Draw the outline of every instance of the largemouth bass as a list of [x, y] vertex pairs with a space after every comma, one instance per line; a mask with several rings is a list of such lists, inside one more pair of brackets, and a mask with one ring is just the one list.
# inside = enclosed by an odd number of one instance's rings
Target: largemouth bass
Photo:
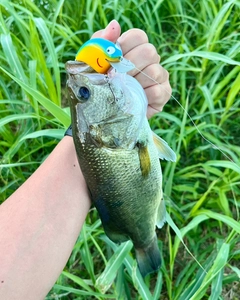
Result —
[[111, 72], [109, 76], [97, 73], [84, 63], [71, 61], [66, 64], [68, 76], [69, 99], [71, 112], [73, 137], [79, 163], [87, 184], [92, 202], [98, 210], [106, 235], [116, 243], [121, 243], [131, 239], [134, 245], [138, 267], [143, 277], [148, 274], [159, 269], [161, 264], [161, 259], [155, 230], [157, 225], [161, 229], [165, 220], [165, 207], [162, 192], [162, 173], [159, 158], [175, 161], [175, 154], [170, 148], [167, 143], [151, 132], [146, 115], [147, 101], [144, 91], [139, 83], [130, 75]]

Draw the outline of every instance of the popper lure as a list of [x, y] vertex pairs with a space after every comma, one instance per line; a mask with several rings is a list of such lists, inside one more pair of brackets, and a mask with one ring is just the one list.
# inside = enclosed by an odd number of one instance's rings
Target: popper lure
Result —
[[97, 72], [102, 74], [106, 74], [111, 67], [111, 66], [115, 69], [120, 73], [124, 73], [129, 71], [135, 68], [135, 65], [127, 59], [123, 58], [123, 54], [121, 49], [119, 43], [114, 44], [114, 43], [108, 40], [101, 38], [94, 38], [89, 40], [81, 46], [76, 56], [75, 61], [81, 61], [87, 64], [91, 67]]
[[[118, 73], [125, 73], [135, 68], [137, 70], [157, 84], [161, 86], [165, 90], [163, 86], [158, 82], [139, 69], [132, 63], [124, 58], [121, 49], [118, 45], [106, 40], [97, 38], [87, 41], [79, 50], [76, 56], [76, 61], [84, 62], [94, 69], [97, 73], [108, 74], [108, 72], [112, 66]], [[84, 114], [81, 115], [77, 124], [76, 131], [81, 128], [79, 124], [84, 121], [82, 117], [83, 115], [85, 117], [97, 110], [97, 112], [91, 120], [96, 123], [95, 126], [101, 126], [101, 130], [97, 130], [88, 120], [82, 125], [83, 130], [86, 130], [86, 125], [91, 125], [91, 129], [88, 130], [92, 132], [93, 137], [98, 142], [93, 145], [96, 145], [100, 140], [97, 134], [101, 133], [101, 137], [105, 134], [109, 133], [109, 127], [115, 124], [110, 117], [107, 119], [112, 121], [107, 123], [108, 129], [106, 130], [102, 130], [103, 126], [102, 120], [98, 121], [98, 118], [106, 107], [110, 107], [106, 105], [101, 105], [104, 99], [109, 99], [113, 95], [112, 90], [108, 96], [95, 99], [95, 101], [92, 109], [86, 110]], [[146, 252], [142, 251], [137, 256], [139, 268], [143, 276], [159, 268], [161, 259], [159, 255], [157, 245], [154, 244], [157, 240], [148, 242], [148, 249], [150, 249], [151, 259], [146, 260], [146, 256], [142, 255]], [[119, 240], [119, 229], [114, 227], [117, 224], [115, 215], [113, 215], [113, 223], [111, 223], [112, 227], [116, 229], [113, 233], [109, 229], [108, 213], [109, 209], [105, 207], [105, 203], [102, 196], [100, 197], [96, 197], [95, 203], [102, 215], [103, 222], [111, 239], [118, 242], [126, 241], [124, 237]], [[152, 163], [149, 164], [149, 156], [147, 153], [145, 144], [142, 140], [143, 135], [140, 135], [140, 142], [137, 143], [139, 150], [140, 160], [138, 156], [137, 162], [140, 162], [141, 178], [148, 178], [151, 170]], [[85, 107], [87, 106], [85, 101], [86, 99], [85, 94], [81, 94], [81, 88], [78, 89], [79, 85], [75, 83], [81, 84], [85, 88], [98, 89], [102, 87], [97, 82], [94, 87], [94, 82], [85, 78], [83, 73], [82, 76], [78, 76], [72, 84], [72, 91], [78, 99], [82, 97]], [[240, 167], [218, 147], [204, 137], [189, 114], [174, 96], [170, 95], [180, 106], [185, 112], [203, 139], [221, 152], [226, 158], [232, 162], [239, 168]], [[100, 144], [108, 143], [111, 142], [111, 148], [120, 146], [120, 135], [113, 139], [114, 134], [102, 140]], [[154, 211], [159, 211], [157, 227], [161, 228], [165, 221], [165, 208], [160, 206], [160, 210], [155, 209]], [[176, 156], [172, 150], [170, 150], [170, 158], [167, 160], [176, 161]], [[91, 179], [94, 178], [95, 174], [89, 176], [89, 185], [95, 182], [103, 182], [101, 181], [95, 181]], [[127, 109], [138, 107], [141, 102], [140, 100], [136, 106], [134, 101], [133, 106], [126, 105]], [[115, 134], [119, 128], [119, 121], [125, 120], [125, 118], [118, 118], [117, 123], [116, 130], [114, 129]], [[75, 71], [71, 73], [72, 66], [69, 63], [69, 72], [74, 80]], [[112, 162], [107, 165], [110, 166], [114, 166], [114, 172], [118, 166], [119, 168], [119, 162], [115, 166]], [[113, 82], [115, 85], [114, 91], [118, 91], [119, 86], [118, 82]], [[158, 149], [158, 156], [157, 160], [160, 158], [166, 158], [166, 156], [161, 157], [159, 153], [165, 152]], [[73, 114], [79, 113], [80, 110], [72, 108]], [[95, 92], [86, 94], [89, 98], [91, 94], [97, 96], [97, 92]], [[88, 155], [93, 152], [91, 147], [91, 151], [82, 151]], [[112, 179], [112, 175], [107, 181], [107, 188]], [[128, 110], [124, 109], [125, 115], [130, 115]], [[81, 135], [78, 135], [81, 142], [85, 142], [85, 139], [81, 139]], [[117, 74], [116, 78], [120, 78], [121, 84], [121, 74]], [[92, 162], [94, 163], [98, 160], [92, 159], [91, 166], [92, 169]], [[144, 222], [144, 226], [142, 232], [146, 231], [146, 227]], [[139, 132], [137, 129], [133, 130], [134, 134]], [[125, 166], [131, 164], [133, 160], [124, 165]], [[152, 195], [152, 187], [150, 192], [146, 195]], [[144, 221], [146, 218], [145, 214], [146, 209], [144, 210]], [[88, 160], [84, 158], [83, 165]], [[131, 174], [135, 174], [137, 169], [135, 169]], [[113, 206], [109, 205], [110, 209], [112, 207], [116, 208], [118, 206]], [[127, 132], [127, 130], [120, 130], [120, 132]], [[139, 205], [139, 196], [136, 201]], [[124, 137], [130, 136], [129, 134], [125, 134]], [[123, 214], [117, 213], [116, 216], [119, 216]], [[126, 167], [120, 167], [121, 171]], [[127, 191], [133, 191], [130, 187]], [[127, 209], [129, 208], [129, 202], [128, 200]], [[86, 85], [91, 83], [91, 87]], [[107, 92], [109, 92], [109, 88], [106, 88]], [[129, 149], [128, 151], [127, 157], [129, 157]], [[156, 180], [156, 182], [161, 182], [161, 180]], [[135, 219], [131, 215], [131, 220]], [[128, 224], [124, 220], [123, 224]], [[188, 248], [184, 245], [188, 252], [189, 252]], [[143, 241], [147, 240], [144, 236]], [[80, 94], [75, 92], [79, 90]], [[123, 92], [118, 94], [122, 96]], [[118, 104], [118, 113], [119, 111], [119, 102]], [[168, 144], [160, 143], [166, 146]], [[101, 170], [101, 179], [103, 173]], [[115, 181], [119, 183], [120, 179]], [[154, 260], [152, 259], [152, 255], [154, 255]], [[74, 97], [70, 97], [70, 99], [74, 99]], [[121, 163], [124, 159], [120, 159]], [[151, 213], [152, 217], [155, 213]], [[79, 82], [82, 77], [82, 82]], [[96, 107], [101, 108], [96, 110]], [[115, 173], [120, 174], [120, 171]], [[122, 99], [119, 97], [118, 101]], [[90, 101], [88, 101], [88, 102], [90, 106]], [[137, 126], [138, 129], [141, 126]], [[126, 186], [124, 182], [124, 188]], [[165, 203], [162, 200], [161, 203]], [[138, 225], [137, 228], [141, 228]], [[130, 85], [132, 86], [132, 81]], [[123, 193], [118, 193], [119, 195]]]
[[120, 45], [118, 42], [115, 44], [108, 40], [101, 38], [94, 38], [89, 40], [81, 46], [76, 56], [76, 61], [81, 61], [87, 64], [91, 67], [97, 72], [103, 74], [107, 74], [110, 68], [112, 67], [119, 73], [126, 73], [131, 70], [135, 69], [151, 80], [156, 84], [157, 84], [169, 94], [178, 104], [182, 108], [189, 118], [199, 134], [203, 139], [215, 149], [219, 151], [230, 161], [239, 169], [240, 169], [238, 165], [233, 160], [230, 156], [225, 153], [222, 149], [213, 143], [204, 136], [192, 118], [189, 114], [177, 99], [171, 94], [158, 82], [149, 76], [144, 72], [138, 68], [130, 61], [124, 58]]

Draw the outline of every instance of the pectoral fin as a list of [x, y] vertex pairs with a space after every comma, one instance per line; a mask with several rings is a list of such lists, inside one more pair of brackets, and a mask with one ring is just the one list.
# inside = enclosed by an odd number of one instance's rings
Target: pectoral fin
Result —
[[176, 155], [174, 151], [170, 148], [166, 141], [165, 141], [158, 136], [153, 132], [153, 137], [154, 143], [158, 151], [159, 158], [174, 162], [176, 161]]
[[149, 153], [148, 148], [146, 145], [139, 143], [137, 145], [139, 149], [139, 154], [140, 166], [142, 174], [144, 177], [148, 176], [149, 173], [151, 168], [151, 164], [150, 157]]

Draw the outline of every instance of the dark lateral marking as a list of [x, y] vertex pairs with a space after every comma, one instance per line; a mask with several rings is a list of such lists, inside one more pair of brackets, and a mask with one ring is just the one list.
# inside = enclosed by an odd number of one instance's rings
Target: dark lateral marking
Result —
[[4, 283], [4, 280], [2, 280], [1, 283]]
[[139, 153], [140, 166], [142, 173], [143, 177], [147, 177], [149, 175], [151, 168], [151, 162], [148, 149], [147, 146], [142, 143], [138, 142], [137, 145], [139, 149]]

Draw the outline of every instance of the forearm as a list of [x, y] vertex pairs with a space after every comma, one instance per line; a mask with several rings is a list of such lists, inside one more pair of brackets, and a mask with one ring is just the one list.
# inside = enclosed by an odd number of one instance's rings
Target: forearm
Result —
[[50, 155], [47, 159], [27, 181], [7, 200], [0, 206], [0, 299], [8, 300], [14, 300], [43, 299], [54, 283], [65, 265], [77, 238], [90, 206], [90, 202], [87, 191], [86, 185], [78, 164], [72, 138], [66, 136]]

